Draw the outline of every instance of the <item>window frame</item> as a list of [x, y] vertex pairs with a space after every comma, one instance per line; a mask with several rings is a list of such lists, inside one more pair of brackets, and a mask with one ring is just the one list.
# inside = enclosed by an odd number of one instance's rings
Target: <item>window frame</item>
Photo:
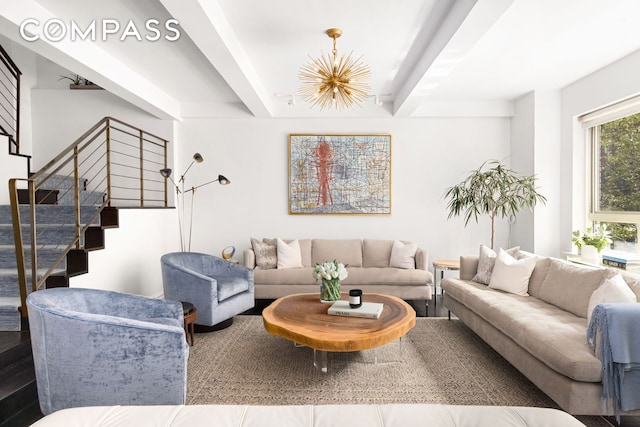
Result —
[[599, 151], [600, 125], [615, 121], [625, 117], [640, 114], [640, 96], [636, 96], [614, 104], [610, 105], [579, 117], [585, 133], [587, 164], [587, 220], [592, 226], [598, 223], [613, 223], [636, 224], [636, 231], [637, 253], [640, 254], [640, 211], [600, 211], [599, 206], [599, 180], [600, 160]]

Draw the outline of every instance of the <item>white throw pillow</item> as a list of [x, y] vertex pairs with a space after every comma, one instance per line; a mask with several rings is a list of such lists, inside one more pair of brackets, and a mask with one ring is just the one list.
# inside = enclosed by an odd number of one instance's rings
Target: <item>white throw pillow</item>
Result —
[[488, 287], [522, 296], [528, 296], [528, 289], [529, 279], [536, 265], [537, 259], [533, 257], [529, 257], [517, 260], [502, 249], [500, 249], [495, 261], [495, 263]]
[[627, 284], [624, 279], [620, 274], [616, 274], [611, 277], [603, 281], [602, 285], [593, 292], [589, 301], [587, 316], [588, 325], [590, 322], [593, 310], [596, 305], [603, 303], [623, 303], [636, 302], [636, 296]]
[[[495, 261], [497, 255], [495, 251], [482, 244], [480, 245], [479, 260], [476, 274], [471, 281], [484, 284], [489, 284]], [[505, 250], [509, 255], [514, 256], [519, 252], [520, 248], [519, 246]]]
[[302, 268], [302, 261], [300, 247], [298, 240], [294, 240], [289, 243], [284, 242], [281, 238], [277, 238], [277, 269], [298, 268]]
[[390, 259], [390, 267], [405, 269], [415, 269], [415, 255], [417, 251], [417, 244], [413, 243], [404, 244], [401, 241], [395, 240], [393, 244]]

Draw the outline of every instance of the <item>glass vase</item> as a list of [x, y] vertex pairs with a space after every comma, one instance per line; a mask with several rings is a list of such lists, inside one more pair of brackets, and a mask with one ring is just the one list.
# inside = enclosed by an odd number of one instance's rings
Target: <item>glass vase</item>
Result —
[[332, 302], [340, 300], [340, 284], [338, 279], [328, 280], [323, 279], [320, 288], [320, 298], [321, 302]]

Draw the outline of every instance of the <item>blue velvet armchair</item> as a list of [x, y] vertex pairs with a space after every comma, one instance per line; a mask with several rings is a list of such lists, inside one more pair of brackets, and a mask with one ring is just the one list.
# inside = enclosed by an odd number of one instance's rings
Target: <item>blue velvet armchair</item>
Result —
[[64, 408], [88, 406], [119, 405], [165, 405], [186, 404], [188, 347], [186, 343], [181, 303], [109, 291], [78, 288], [53, 288], [31, 293], [27, 299], [30, 330], [40, 408], [45, 415]]
[[209, 327], [224, 326], [231, 324], [233, 316], [254, 307], [254, 274], [252, 270], [208, 254], [189, 252], [177, 252], [165, 254], [161, 258], [161, 263], [164, 295], [166, 299], [189, 302], [197, 308], [197, 316], [195, 324]]

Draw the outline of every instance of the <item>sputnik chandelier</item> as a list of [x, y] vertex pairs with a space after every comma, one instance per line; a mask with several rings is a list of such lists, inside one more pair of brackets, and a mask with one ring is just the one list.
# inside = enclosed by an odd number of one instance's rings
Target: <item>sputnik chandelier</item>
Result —
[[321, 109], [332, 107], [339, 109], [349, 107], [355, 103], [359, 104], [367, 99], [370, 88], [366, 82], [371, 76], [369, 66], [363, 63], [360, 58], [354, 60], [351, 53], [346, 58], [343, 54], [339, 59], [336, 44], [336, 39], [342, 35], [342, 29], [332, 28], [325, 32], [333, 41], [332, 55], [322, 53], [318, 59], [310, 57], [311, 61], [300, 68], [298, 76], [302, 82], [300, 92], [304, 100], [312, 104], [312, 106], [319, 105]]

